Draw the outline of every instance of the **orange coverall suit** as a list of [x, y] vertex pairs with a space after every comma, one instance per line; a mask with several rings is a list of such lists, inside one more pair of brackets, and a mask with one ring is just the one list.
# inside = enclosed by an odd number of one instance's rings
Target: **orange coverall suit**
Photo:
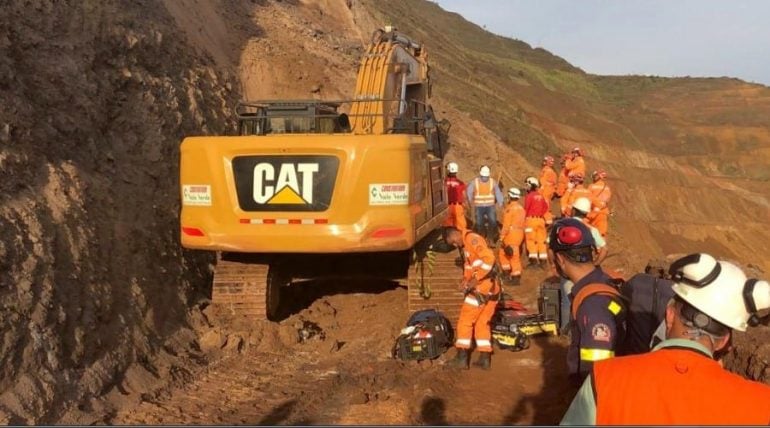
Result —
[[568, 171], [568, 176], [571, 176], [579, 172], [584, 178], [586, 173], [586, 169], [585, 162], [582, 156], [575, 156], [574, 159], [566, 159], [565, 163], [565, 167]]
[[562, 199], [561, 210], [563, 217], [571, 217], [572, 206], [577, 199], [582, 197], [586, 197], [590, 199], [593, 207], [594, 203], [593, 201], [591, 191], [582, 184], [577, 184], [567, 191]]
[[549, 208], [544, 217], [547, 226], [553, 223], [553, 216], [550, 210], [550, 205], [555, 192], [556, 192], [557, 178], [556, 172], [550, 166], [546, 165], [541, 170], [539, 181], [540, 183], [540, 191], [546, 201], [549, 205]]
[[599, 231], [602, 236], [606, 235], [608, 227], [608, 223], [609, 209], [608, 204], [612, 196], [610, 187], [607, 184], [605, 180], [600, 180], [591, 184], [589, 187], [592, 197], [592, 203], [593, 207], [592, 212], [588, 216], [589, 224], [593, 226]]
[[465, 197], [465, 193], [466, 187], [465, 183], [456, 177], [452, 176], [445, 177], [445, 185], [447, 190], [448, 206], [448, 214], [443, 226], [448, 226], [455, 227], [463, 233], [467, 230], [467, 224], [463, 204]]
[[563, 197], [569, 186], [569, 170], [563, 166], [559, 173], [557, 181], [556, 194], [559, 198]]
[[529, 260], [535, 260], [539, 259], [547, 260], [547, 254], [545, 241], [546, 233], [544, 215], [550, 207], [538, 190], [528, 192], [525, 198], [525, 228], [526, 244]]
[[[525, 209], [516, 201], [510, 201], [506, 207], [503, 216], [503, 222], [501, 234], [503, 244], [500, 249], [498, 256], [502, 270], [514, 276], [521, 275], [522, 268], [520, 256], [520, 246], [524, 239], [525, 217]], [[510, 257], [505, 254], [504, 247], [510, 245], [514, 250], [514, 254]]]
[[[491, 339], [491, 328], [489, 323], [494, 313], [499, 297], [500, 290], [495, 280], [488, 277], [493, 268], [495, 261], [494, 253], [488, 247], [484, 238], [474, 232], [466, 232], [463, 239], [463, 247], [465, 262], [463, 278], [467, 280], [475, 278], [478, 282], [473, 291], [466, 295], [460, 313], [457, 329], [457, 336], [455, 347], [461, 349], [470, 349], [474, 338], [479, 352], [492, 352]], [[476, 293], [483, 297], [487, 301], [480, 301]]]

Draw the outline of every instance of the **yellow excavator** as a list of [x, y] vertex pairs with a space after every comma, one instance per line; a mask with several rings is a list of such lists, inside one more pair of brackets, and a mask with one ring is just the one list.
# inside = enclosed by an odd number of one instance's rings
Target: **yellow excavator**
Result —
[[[187, 137], [181, 144], [180, 187], [182, 202], [180, 223], [181, 243], [185, 248], [214, 251], [218, 253], [212, 288], [212, 304], [226, 306], [238, 314], [275, 320], [281, 312], [281, 288], [293, 283], [320, 278], [372, 278], [402, 281], [418, 272], [420, 289], [410, 293], [410, 299], [424, 299], [426, 286], [416, 267], [415, 247], [440, 226], [447, 210], [443, 161], [448, 121], [438, 122], [428, 102], [431, 86], [425, 47], [388, 27], [375, 31], [360, 64], [352, 101], [277, 101], [241, 102], [238, 107], [239, 136]], [[453, 286], [460, 274], [452, 272]]]

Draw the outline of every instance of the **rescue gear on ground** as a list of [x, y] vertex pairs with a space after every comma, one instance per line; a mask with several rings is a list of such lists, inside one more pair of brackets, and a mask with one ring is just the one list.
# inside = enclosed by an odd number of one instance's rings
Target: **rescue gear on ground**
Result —
[[[669, 273], [674, 282], [673, 289], [674, 293], [702, 313], [694, 315], [695, 319], [691, 320], [695, 326], [709, 331], [708, 327], [709, 321], [713, 320], [727, 327], [745, 332], [748, 326], [758, 324], [757, 312], [770, 307], [770, 284], [766, 281], [747, 278], [740, 268], [727, 261], [717, 260], [705, 253], [695, 253], [682, 258], [672, 263]], [[698, 315], [702, 315], [712, 320], [699, 319]]]
[[452, 174], [456, 174], [459, 172], [459, 168], [458, 164], [454, 162], [450, 162], [447, 166], [447, 169], [448, 173]]
[[561, 422], [562, 425], [658, 425], [662, 426], [767, 425], [770, 420], [770, 386], [745, 379], [722, 368], [706, 347], [696, 341], [681, 339], [671, 339], [661, 343], [652, 352], [597, 362], [594, 366], [590, 379], [586, 379]]
[[392, 351], [393, 358], [398, 358], [402, 360], [432, 360], [443, 354], [451, 346], [454, 339], [454, 335], [451, 324], [442, 313], [432, 309], [426, 309], [414, 313], [408, 320], [405, 328], [401, 330]]
[[[536, 188], [531, 188], [525, 198], [525, 225], [524, 229], [526, 240], [526, 246], [530, 263], [547, 260], [547, 250], [545, 242], [546, 234], [545, 219], [544, 217], [549, 208], [548, 203], [542, 195]], [[537, 180], [530, 176], [536, 182]]]
[[491, 171], [489, 167], [487, 166], [483, 166], [480, 168], [479, 175], [482, 177], [490, 177]]
[[529, 336], [544, 334], [558, 335], [557, 320], [552, 316], [546, 315], [548, 310], [544, 307], [542, 295], [543, 290], [541, 286], [541, 297], [538, 301], [539, 313], [531, 315], [522, 304], [507, 297], [498, 304], [497, 310], [491, 322], [492, 328], [493, 340], [498, 347], [503, 350], [520, 351], [528, 348], [530, 344]]
[[489, 322], [493, 315], [501, 291], [496, 278], [494, 253], [489, 248], [484, 238], [475, 233], [467, 232], [463, 237], [463, 248], [465, 262], [463, 277], [464, 284], [471, 284], [475, 282], [475, 285], [466, 288], [458, 322], [455, 347], [462, 349], [470, 349], [475, 338], [476, 348], [481, 352], [492, 352], [491, 333]]

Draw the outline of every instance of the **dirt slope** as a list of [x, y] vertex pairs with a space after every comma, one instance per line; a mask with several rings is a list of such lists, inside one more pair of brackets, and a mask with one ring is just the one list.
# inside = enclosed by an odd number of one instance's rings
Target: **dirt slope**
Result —
[[[453, 122], [449, 159], [460, 162], [463, 179], [484, 162], [509, 185], [537, 171], [542, 154], [558, 154], [578, 143], [587, 150], [589, 168], [607, 168], [615, 194], [608, 266], [636, 272], [650, 256], [704, 250], [770, 271], [770, 259], [761, 252], [770, 236], [764, 225], [769, 217], [770, 89], [730, 79], [676, 79], [591, 76], [541, 49], [491, 34], [425, 1], [378, 2], [373, 0], [88, 2], [69, 7], [54, 1], [0, 7], [0, 94], [0, 167], [5, 174], [0, 182], [0, 421], [34, 423], [50, 422], [403, 423], [556, 423], [571, 395], [558, 381], [563, 374], [563, 342], [546, 340], [523, 354], [499, 354], [490, 380], [516, 373], [510, 383], [496, 383], [500, 400], [485, 419], [465, 399], [481, 381], [472, 375], [447, 376], [438, 366], [402, 366], [383, 357], [404, 320], [404, 291], [390, 285], [332, 284], [311, 292], [295, 290], [293, 314], [279, 324], [225, 328], [200, 310], [209, 294], [211, 255], [182, 251], [178, 244], [178, 143], [187, 135], [232, 133], [232, 107], [239, 98], [349, 98], [360, 54], [373, 29], [389, 22], [427, 45], [434, 74], [434, 107]], [[756, 379], [768, 380], [767, 329], [740, 338], [730, 365]], [[316, 321], [328, 335], [324, 341], [296, 343], [297, 322]], [[515, 294], [531, 306], [541, 273], [533, 273]]]
[[[117, 401], [133, 392], [149, 390], [156, 381], [179, 376], [186, 361], [199, 358], [192, 329], [200, 287], [207, 279], [209, 255], [184, 253], [178, 245], [177, 147], [183, 135], [228, 132], [234, 126], [230, 119], [239, 84], [233, 72], [188, 42], [163, 4], [114, 1], [83, 2], [72, 5], [50, 1], [36, 1], [29, 4], [11, 3], [0, 8], [0, 96], [4, 101], [0, 113], [0, 170], [0, 304], [0, 418], [12, 422], [38, 423], [54, 421], [91, 422], [85, 414], [110, 408], [91, 399], [106, 394]], [[252, 22], [242, 33], [228, 29], [233, 51], [255, 29]], [[226, 20], [250, 12], [230, 3]]]

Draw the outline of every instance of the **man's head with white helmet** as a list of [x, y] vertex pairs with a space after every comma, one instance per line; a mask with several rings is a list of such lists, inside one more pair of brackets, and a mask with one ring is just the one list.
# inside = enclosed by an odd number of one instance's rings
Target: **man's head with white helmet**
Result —
[[479, 173], [480, 178], [481, 176], [482, 181], [487, 181], [489, 178], [491, 174], [491, 170], [490, 170], [489, 166], [485, 165], [480, 168]]
[[572, 217], [585, 218], [591, 210], [591, 202], [589, 198], [585, 197], [581, 197], [576, 199], [572, 206]]
[[459, 167], [457, 163], [455, 162], [449, 162], [447, 165], [447, 171], [450, 176], [455, 176], [459, 171]]
[[731, 330], [746, 331], [747, 327], [758, 323], [757, 315], [758, 311], [770, 308], [770, 284], [766, 281], [748, 279], [740, 268], [729, 262], [716, 259], [708, 254], [696, 253], [682, 258], [672, 263], [669, 272], [674, 282], [673, 289], [675, 296], [666, 313], [666, 338], [671, 339], [678, 338], [698, 341], [713, 352], [723, 349], [729, 343]]
[[510, 188], [508, 191], [508, 195], [511, 200], [519, 200], [521, 196], [521, 192], [520, 189], [516, 188]]

